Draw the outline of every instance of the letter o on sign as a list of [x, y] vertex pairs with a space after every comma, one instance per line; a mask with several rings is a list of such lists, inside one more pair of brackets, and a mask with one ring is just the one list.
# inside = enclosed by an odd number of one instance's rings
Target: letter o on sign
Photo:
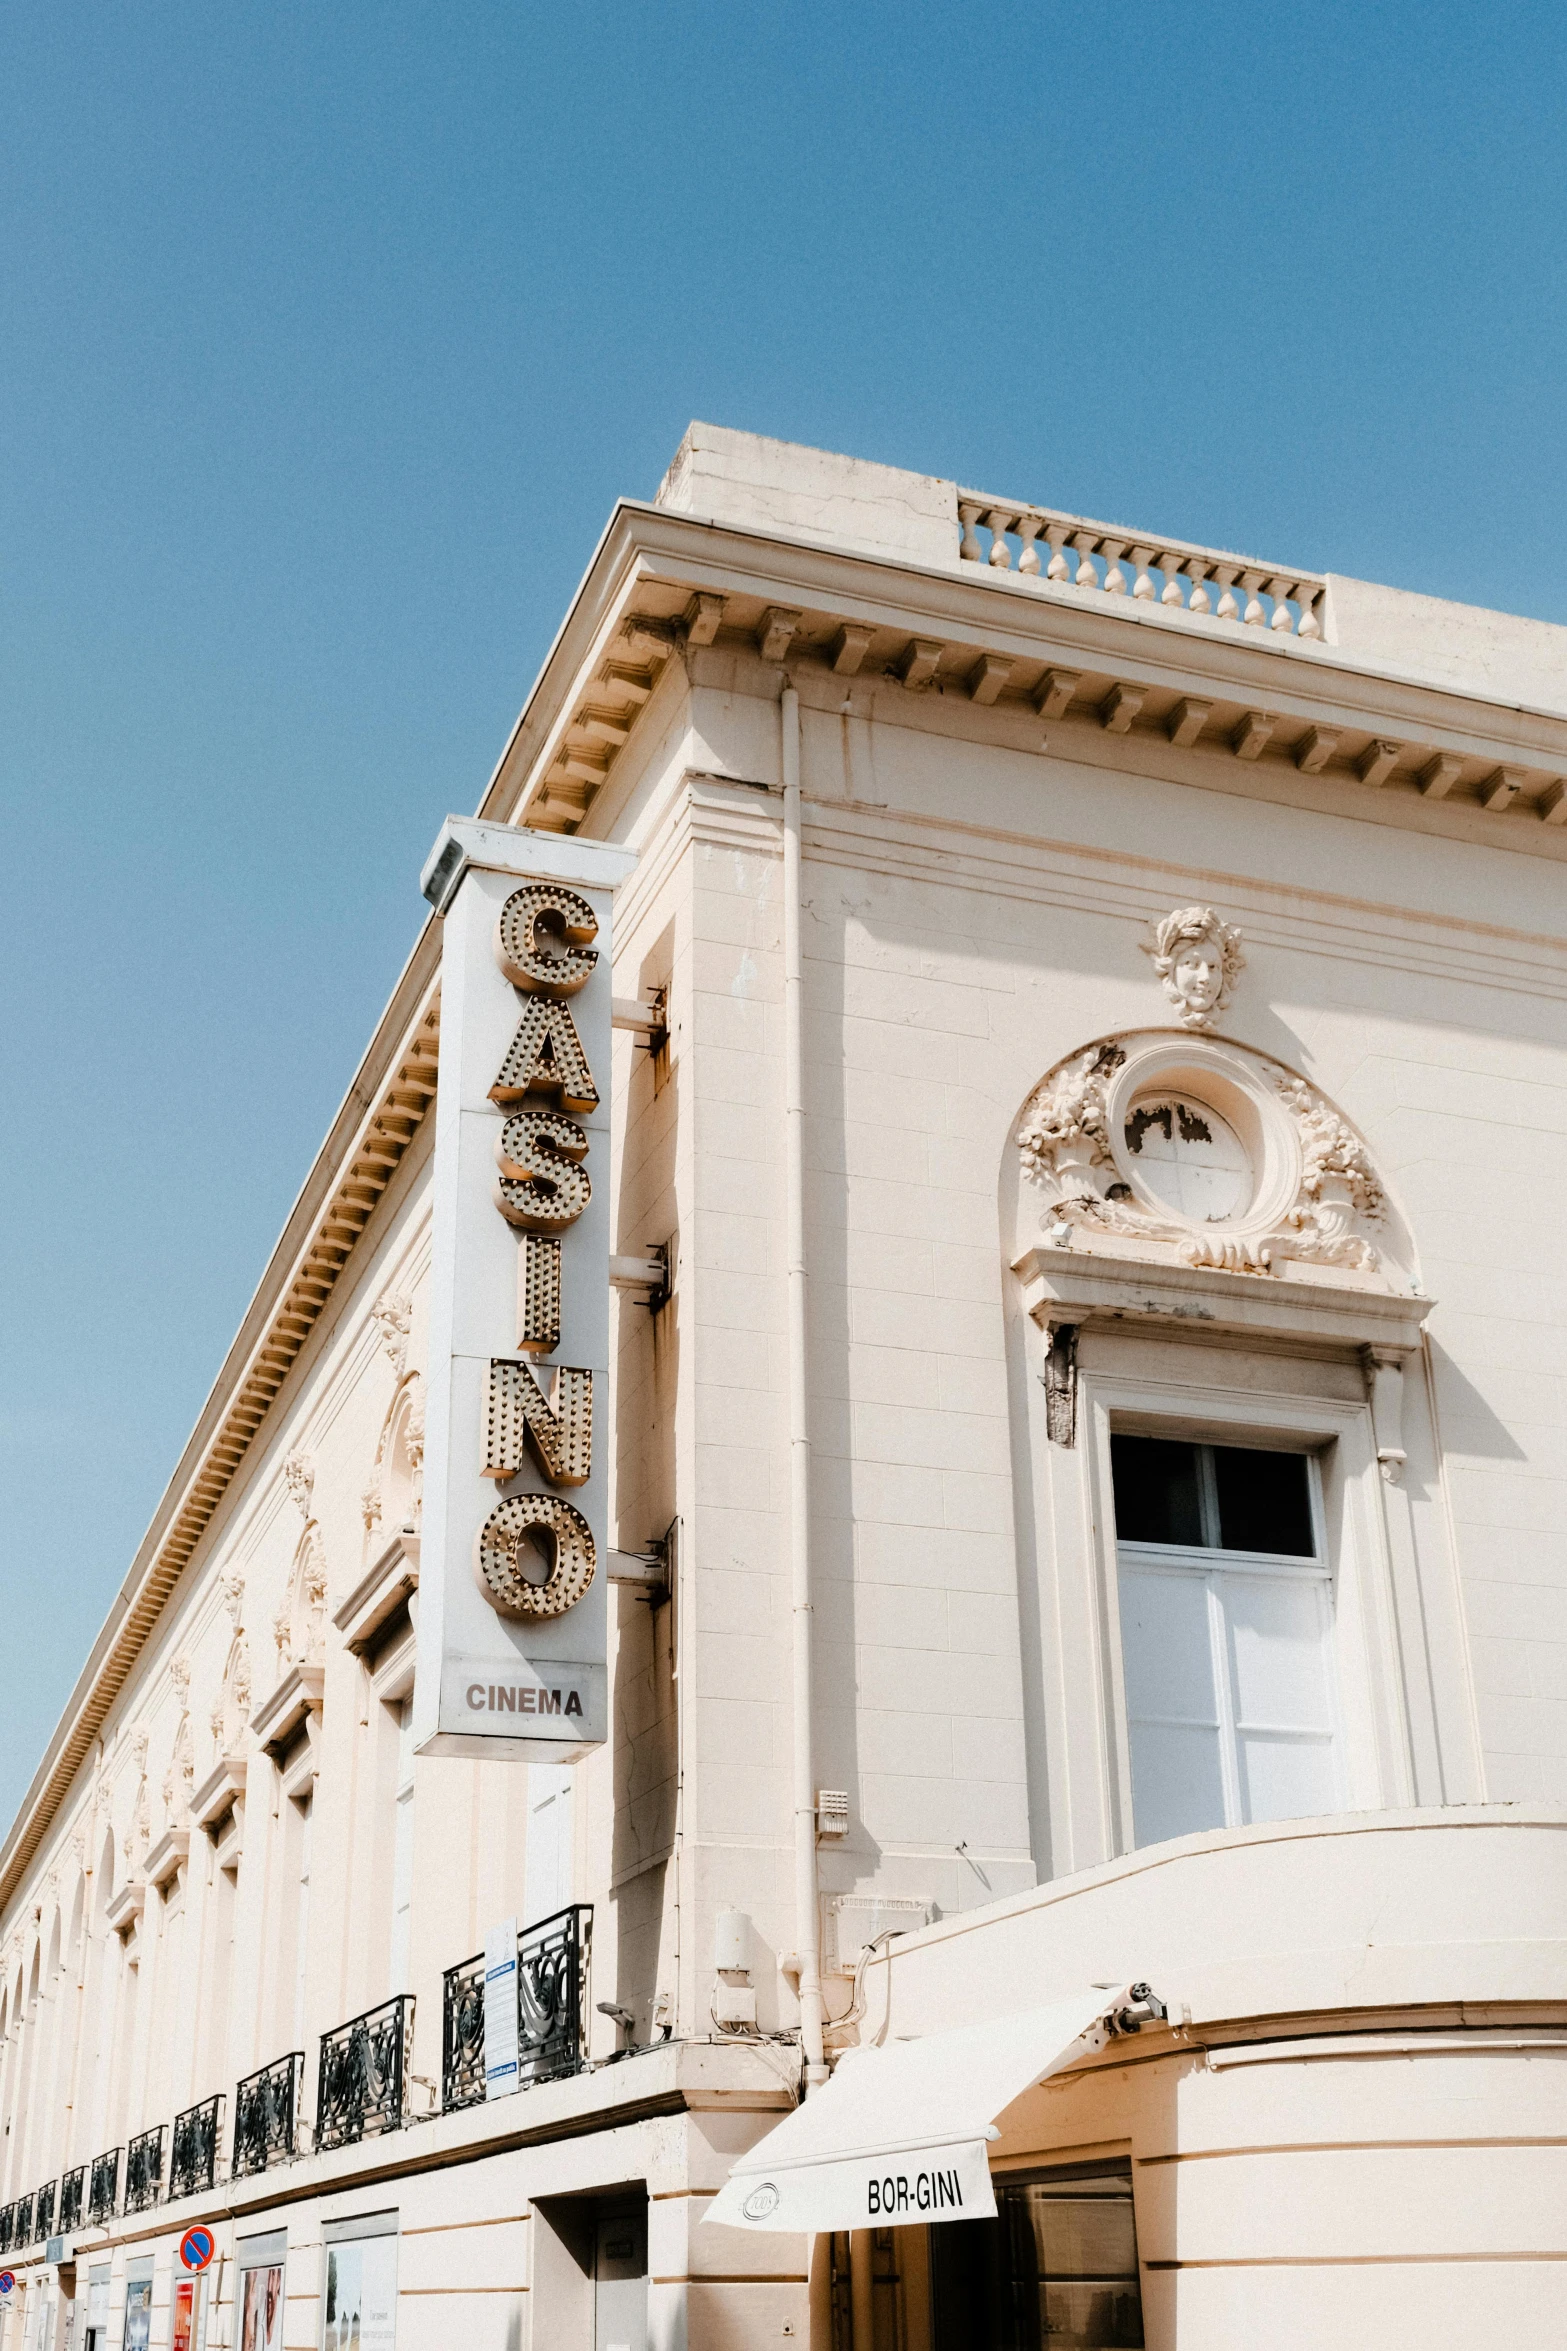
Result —
[[[479, 1533], [476, 1566], [481, 1591], [499, 1614], [524, 1620], [562, 1615], [587, 1593], [597, 1568], [593, 1535], [583, 1515], [559, 1497], [532, 1493], [504, 1500], [490, 1515]], [[542, 1547], [553, 1547], [553, 1567], [546, 1581], [535, 1583], [524, 1573], [518, 1551], [526, 1538], [535, 1534], [545, 1538]]]

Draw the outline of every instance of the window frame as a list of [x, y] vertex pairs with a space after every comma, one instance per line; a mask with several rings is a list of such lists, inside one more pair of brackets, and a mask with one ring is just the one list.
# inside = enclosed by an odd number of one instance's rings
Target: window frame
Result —
[[[1231, 1435], [1224, 1441], [1233, 1449], [1304, 1453], [1312, 1549], [1308, 1555], [1204, 1544], [1161, 1543], [1122, 1539], [1114, 1529], [1113, 1464], [1109, 1494], [1123, 1712], [1127, 1744], [1127, 1816], [1135, 1840], [1136, 1822], [1130, 1765], [1130, 1718], [1125, 1699], [1125, 1653], [1119, 1623], [1123, 1562], [1137, 1571], [1200, 1580], [1204, 1586], [1213, 1700], [1218, 1719], [1220, 1775], [1228, 1830], [1266, 1824], [1242, 1818], [1242, 1774], [1233, 1666], [1233, 1624], [1221, 1588], [1231, 1578], [1271, 1579], [1315, 1589], [1326, 1611], [1323, 1625], [1328, 1719], [1326, 1738], [1334, 1787], [1334, 1813], [1349, 1809], [1336, 1625], [1337, 1593], [1323, 1495], [1322, 1463], [1319, 1451], [1252, 1438], [1237, 1448]], [[1203, 1525], [1222, 1532], [1212, 1454], [1214, 1438], [1182, 1438], [1198, 1447], [1199, 1510]], [[1112, 1418], [1111, 1437], [1148, 1433], [1116, 1426]]]
[[[1059, 1685], [1067, 1702], [1058, 1767], [1052, 1771], [1051, 1832], [1055, 1874], [1136, 1851], [1121, 1632], [1110, 1440], [1112, 1432], [1300, 1452], [1316, 1458], [1323, 1552], [1334, 1594], [1332, 1633], [1343, 1811], [1376, 1810], [1414, 1803], [1413, 1768], [1374, 1428], [1369, 1407], [1301, 1387], [1243, 1387], [1224, 1374], [1204, 1380], [1200, 1361], [1179, 1379], [1152, 1369], [1146, 1377], [1089, 1360], [1080, 1365], [1078, 1442], [1071, 1450], [1047, 1445], [1040, 1395], [1038, 1443], [1048, 1464], [1049, 1512], [1054, 1537]], [[1243, 1341], [1227, 1353], [1226, 1373], [1248, 1352]]]

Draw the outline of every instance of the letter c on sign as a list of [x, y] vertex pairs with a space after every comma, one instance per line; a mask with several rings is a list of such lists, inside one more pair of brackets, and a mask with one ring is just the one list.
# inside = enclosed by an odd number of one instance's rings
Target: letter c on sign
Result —
[[485, 1686], [473, 1684], [468, 1686], [465, 1695], [467, 1706], [472, 1710], [484, 1710]]
[[514, 891], [502, 908], [496, 927], [495, 949], [500, 968], [516, 986], [554, 998], [564, 998], [580, 989], [598, 965], [598, 952], [588, 944], [598, 933], [598, 919], [590, 903], [579, 893], [561, 885], [536, 882]]

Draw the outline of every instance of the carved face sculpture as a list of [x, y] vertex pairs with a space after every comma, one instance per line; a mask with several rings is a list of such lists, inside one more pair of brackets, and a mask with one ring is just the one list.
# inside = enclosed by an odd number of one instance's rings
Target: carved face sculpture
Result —
[[1199, 1013], [1209, 1013], [1217, 1006], [1223, 985], [1223, 957], [1221, 949], [1210, 934], [1182, 944], [1177, 953], [1172, 974], [1174, 993], [1186, 1010]]
[[1182, 1026], [1192, 1030], [1210, 1027], [1243, 963], [1238, 932], [1220, 920], [1212, 908], [1192, 907], [1176, 910], [1158, 925], [1152, 946], [1155, 968], [1167, 997], [1176, 1010]]

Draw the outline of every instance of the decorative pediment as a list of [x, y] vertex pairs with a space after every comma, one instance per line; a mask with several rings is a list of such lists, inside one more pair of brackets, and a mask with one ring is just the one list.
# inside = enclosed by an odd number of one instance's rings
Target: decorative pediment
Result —
[[148, 1882], [161, 1891], [173, 1881], [188, 1857], [190, 1838], [188, 1826], [170, 1827], [150, 1850], [147, 1857], [146, 1870]]
[[309, 1716], [320, 1714], [323, 1702], [325, 1673], [321, 1664], [299, 1664], [290, 1667], [251, 1717], [251, 1727], [263, 1747], [276, 1756], [289, 1746]]
[[334, 1621], [350, 1651], [361, 1653], [373, 1647], [382, 1628], [419, 1586], [420, 1537], [400, 1531], [380, 1547], [360, 1581], [334, 1613]]
[[1036, 1245], [1137, 1260], [1410, 1294], [1412, 1250], [1362, 1139], [1322, 1093], [1269, 1055], [1209, 1035], [1161, 1030], [1129, 1033], [1093, 1042], [1054, 1067], [1029, 1097], [1017, 1129], [1025, 1187], [1020, 1247]]
[[127, 1938], [136, 1930], [145, 1907], [147, 1894], [147, 1882], [139, 1872], [128, 1877], [113, 1894], [106, 1906], [105, 1917], [112, 1932]]

